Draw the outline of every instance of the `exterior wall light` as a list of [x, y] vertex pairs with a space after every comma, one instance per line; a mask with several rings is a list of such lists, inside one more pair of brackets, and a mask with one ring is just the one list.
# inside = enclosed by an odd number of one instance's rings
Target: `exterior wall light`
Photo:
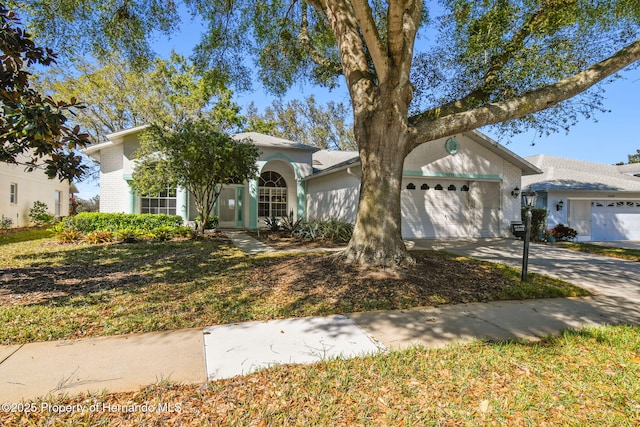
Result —
[[511, 192], [512, 197], [515, 198], [516, 198], [520, 195], [520, 191], [519, 187], [516, 186]]
[[562, 211], [563, 209], [564, 203], [561, 199], [556, 206], [556, 210], [558, 211]]

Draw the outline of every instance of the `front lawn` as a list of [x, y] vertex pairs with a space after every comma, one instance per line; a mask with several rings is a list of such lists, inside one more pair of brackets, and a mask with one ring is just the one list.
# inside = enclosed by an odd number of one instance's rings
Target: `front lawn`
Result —
[[83, 244], [61, 245], [46, 234], [29, 237], [0, 236], [0, 343], [6, 344], [205, 326], [242, 321], [341, 313], [369, 310], [509, 299], [560, 297], [589, 295], [586, 291], [559, 280], [535, 274], [530, 274], [530, 282], [524, 285], [519, 282], [519, 270], [440, 252], [428, 251], [413, 252], [417, 262], [416, 268], [396, 270], [363, 269], [338, 263], [331, 253], [314, 253], [247, 256], [234, 247], [222, 235], [196, 241], [91, 245]]
[[326, 361], [310, 365], [289, 365], [277, 366], [248, 376], [216, 381], [205, 385], [158, 384], [136, 392], [84, 395], [32, 402], [26, 406], [34, 412], [0, 412], [0, 425], [46, 426], [51, 425], [186, 426], [473, 426], [638, 426], [640, 422], [640, 331], [638, 327], [611, 326], [566, 333], [535, 343], [514, 341], [451, 346], [439, 349], [415, 348], [362, 358]]

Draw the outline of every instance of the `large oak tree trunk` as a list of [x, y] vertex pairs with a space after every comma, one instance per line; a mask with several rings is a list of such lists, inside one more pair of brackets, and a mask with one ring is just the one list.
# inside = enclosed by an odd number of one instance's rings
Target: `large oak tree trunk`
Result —
[[362, 168], [358, 211], [353, 235], [348, 246], [341, 255], [345, 261], [378, 266], [394, 266], [414, 262], [408, 254], [401, 235], [401, 206], [400, 202], [403, 166], [407, 151], [407, 134], [404, 120], [395, 113], [394, 108], [380, 109], [364, 119], [359, 120], [356, 116], [355, 134], [358, 142]]

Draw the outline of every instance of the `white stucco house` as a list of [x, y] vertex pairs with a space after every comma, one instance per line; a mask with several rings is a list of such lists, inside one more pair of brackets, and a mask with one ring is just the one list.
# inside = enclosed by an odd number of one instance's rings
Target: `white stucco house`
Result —
[[[402, 196], [403, 236], [407, 238], [511, 237], [510, 222], [520, 221], [520, 199], [513, 190], [521, 188], [521, 177], [541, 173], [538, 168], [481, 133], [472, 131], [422, 145], [409, 154], [405, 162]], [[241, 184], [225, 186], [215, 208], [221, 227], [257, 229], [264, 217], [280, 217], [293, 212], [295, 218], [320, 219], [334, 218], [354, 222], [357, 210], [361, 169], [357, 152], [323, 150], [283, 139], [256, 133], [235, 134], [236, 139], [250, 138], [262, 151], [258, 160], [259, 178]], [[167, 213], [181, 215], [186, 221], [194, 219], [197, 214], [188, 194], [184, 189], [171, 189], [153, 196], [136, 194], [129, 185], [135, 165], [134, 155], [143, 126], [107, 135], [106, 142], [86, 148], [84, 152], [100, 162], [100, 208], [102, 212], [146, 213]]]
[[0, 163], [0, 214], [13, 220], [12, 227], [21, 227], [30, 225], [29, 211], [36, 200], [43, 202], [49, 207], [49, 212], [57, 217], [69, 215], [69, 204], [70, 186], [68, 181], [61, 182], [57, 179], [49, 179], [43, 170], [25, 171], [25, 166]]
[[537, 155], [525, 159], [543, 171], [543, 174], [523, 176], [522, 181], [523, 188], [529, 188], [538, 192], [538, 206], [548, 209], [548, 227], [552, 228], [560, 222], [573, 228], [578, 232], [577, 241], [640, 240], [640, 164], [616, 165], [608, 165], [545, 155]]

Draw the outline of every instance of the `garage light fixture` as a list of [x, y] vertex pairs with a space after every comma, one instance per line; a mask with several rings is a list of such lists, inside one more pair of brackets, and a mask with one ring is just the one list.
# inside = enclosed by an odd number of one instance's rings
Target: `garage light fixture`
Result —
[[556, 210], [558, 211], [562, 211], [564, 204], [564, 203], [561, 199], [556, 206]]
[[516, 198], [520, 195], [520, 191], [519, 187], [516, 186], [511, 192], [512, 197], [515, 198]]

